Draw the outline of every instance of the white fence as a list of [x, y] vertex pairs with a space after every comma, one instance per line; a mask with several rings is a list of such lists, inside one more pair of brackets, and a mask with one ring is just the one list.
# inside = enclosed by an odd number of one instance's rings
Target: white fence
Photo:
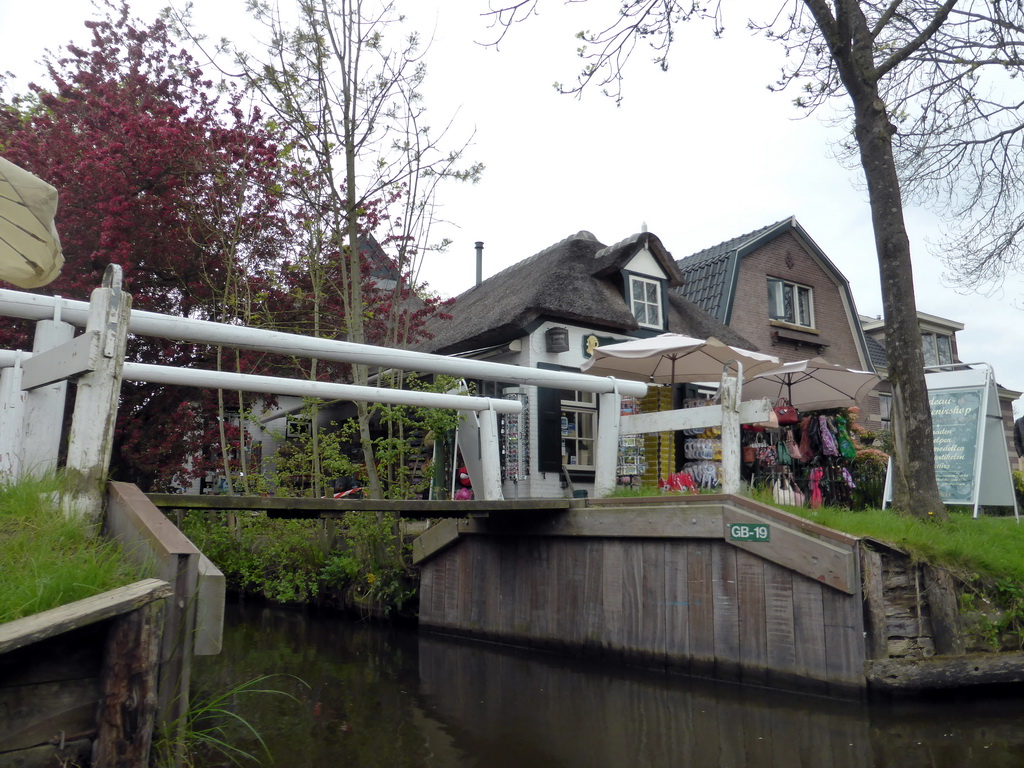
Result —
[[[474, 482], [483, 499], [501, 499], [497, 413], [518, 413], [522, 406], [515, 400], [429, 393], [135, 363], [123, 360], [127, 333], [296, 356], [523, 385], [592, 392], [600, 395], [602, 416], [597, 433], [595, 492], [600, 495], [613, 488], [619, 437], [625, 424], [630, 433], [677, 429], [668, 422], [680, 412], [661, 413], [641, 424], [619, 416], [622, 396], [642, 397], [647, 391], [646, 383], [429, 354], [132, 310], [130, 296], [121, 289], [121, 269], [112, 265], [88, 302], [0, 289], [0, 315], [38, 321], [33, 351], [0, 351], [0, 477], [56, 467], [66, 382], [75, 379], [78, 388], [66, 466], [76, 489], [66, 506], [69, 512], [99, 519], [110, 456], [121, 379], [167, 384], [473, 411], [478, 415], [482, 482]], [[739, 422], [767, 419], [767, 403], [746, 403], [741, 417], [737, 378], [723, 374], [723, 408], [690, 410], [683, 418], [689, 425], [723, 424], [725, 491], [739, 490]], [[85, 332], [75, 337], [74, 326], [84, 326]]]

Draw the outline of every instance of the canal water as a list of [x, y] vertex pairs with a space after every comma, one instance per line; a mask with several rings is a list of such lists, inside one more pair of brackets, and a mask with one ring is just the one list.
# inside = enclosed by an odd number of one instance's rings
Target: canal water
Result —
[[[193, 693], [219, 695], [255, 677], [274, 675], [257, 686], [280, 693], [231, 693], [223, 705], [260, 731], [273, 762], [263, 753], [263, 763], [281, 768], [463, 768], [659, 768], [678, 765], [693, 768], [995, 768], [1024, 766], [1024, 696], [894, 705], [850, 703], [638, 671], [616, 666], [459, 641], [410, 630], [388, 630], [330, 616], [260, 606], [229, 604], [222, 655], [195, 659]], [[242, 728], [229, 731], [230, 742], [258, 755], [260, 747]], [[230, 765], [208, 755], [200, 766]], [[209, 717], [198, 722], [200, 729], [220, 722]]]

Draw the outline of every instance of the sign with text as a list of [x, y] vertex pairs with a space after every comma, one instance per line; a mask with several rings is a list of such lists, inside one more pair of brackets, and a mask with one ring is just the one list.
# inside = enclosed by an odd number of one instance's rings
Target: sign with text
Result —
[[[969, 367], [925, 374], [933, 425], [934, 449], [936, 479], [940, 496], [946, 505], [972, 505], [975, 518], [982, 506], [1013, 507], [1015, 515], [1019, 515], [1016, 501], [998, 392], [992, 367], [983, 363], [976, 363]], [[885, 505], [891, 503], [893, 496], [892, 460], [883, 496]]]
[[929, 396], [933, 425], [936, 479], [941, 497], [948, 504], [973, 504], [975, 500], [976, 456], [980, 440], [980, 430], [982, 426], [984, 388], [929, 390]]
[[754, 542], [770, 542], [770, 527], [766, 524], [733, 523], [727, 525], [729, 541]]

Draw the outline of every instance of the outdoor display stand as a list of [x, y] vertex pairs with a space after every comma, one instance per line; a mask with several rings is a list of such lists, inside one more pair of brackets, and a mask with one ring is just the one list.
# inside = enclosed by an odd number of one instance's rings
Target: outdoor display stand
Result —
[[[978, 517], [979, 506], [1012, 506], [1019, 522], [1019, 516], [994, 373], [990, 365], [983, 363], [974, 363], [978, 368], [939, 371], [926, 375], [933, 425], [936, 478], [941, 498], [946, 505], [973, 506], [973, 517]], [[891, 461], [884, 495], [886, 507], [892, 500]]]

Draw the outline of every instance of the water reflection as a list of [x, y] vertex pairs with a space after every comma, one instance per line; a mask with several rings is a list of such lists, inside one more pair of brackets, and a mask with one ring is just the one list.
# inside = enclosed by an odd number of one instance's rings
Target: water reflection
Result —
[[[350, 622], [275, 609], [231, 606], [222, 656], [196, 660], [196, 689], [221, 690], [258, 675], [282, 673], [303, 679], [277, 678], [276, 685], [294, 696], [237, 696], [236, 711], [261, 730], [277, 766], [385, 766], [401, 768], [472, 766], [500, 768], [715, 766], [738, 768], [982, 768], [1024, 765], [1024, 699], [906, 706], [871, 706], [649, 674], [398, 631], [386, 631]], [[249, 750], [256, 748], [239, 733], [233, 737]]]

